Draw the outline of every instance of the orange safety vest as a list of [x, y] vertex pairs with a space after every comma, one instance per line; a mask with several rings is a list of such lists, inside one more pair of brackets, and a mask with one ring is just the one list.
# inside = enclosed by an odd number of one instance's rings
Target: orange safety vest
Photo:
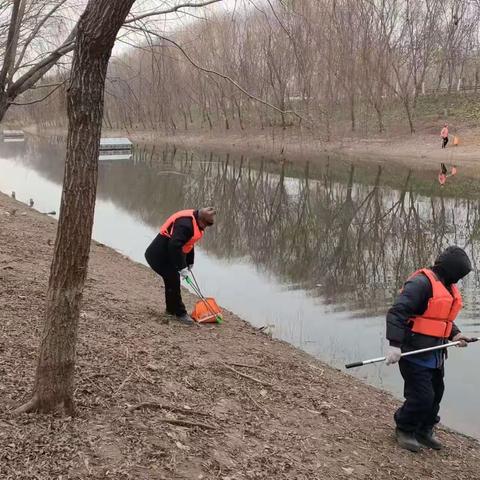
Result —
[[193, 218], [192, 219], [193, 228], [194, 232], [191, 238], [182, 248], [183, 253], [188, 254], [193, 248], [195, 243], [200, 240], [203, 236], [203, 231], [199, 227], [196, 219], [194, 215], [194, 209], [185, 210], [179, 211], [170, 216], [160, 228], [160, 234], [166, 237], [171, 238], [173, 231], [174, 223], [178, 218], [187, 217]]
[[451, 292], [445, 287], [432, 270], [428, 269], [421, 269], [414, 273], [410, 278], [422, 273], [428, 278], [432, 286], [432, 296], [429, 300], [427, 310], [420, 316], [410, 318], [412, 332], [435, 337], [448, 339], [451, 335], [453, 323], [455, 320], [463, 305], [461, 294], [455, 284], [451, 284]]

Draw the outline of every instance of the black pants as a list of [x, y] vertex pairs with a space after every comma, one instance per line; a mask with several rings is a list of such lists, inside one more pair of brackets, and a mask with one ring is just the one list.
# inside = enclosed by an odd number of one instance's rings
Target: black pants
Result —
[[186, 309], [181, 296], [180, 280], [180, 276], [178, 272], [168, 259], [167, 255], [163, 253], [161, 246], [162, 239], [157, 237], [147, 249], [145, 253], [145, 257], [149, 265], [156, 273], [162, 277], [165, 285], [165, 300], [167, 312], [174, 315], [180, 316], [186, 313]]
[[449, 140], [448, 137], [443, 137], [442, 148], [445, 148], [448, 143]]
[[396, 412], [394, 416], [397, 426], [401, 430], [408, 432], [418, 432], [431, 430], [440, 419], [438, 415], [444, 391], [444, 371], [443, 367], [434, 369], [423, 367], [405, 359], [401, 359], [399, 363], [400, 371], [404, 380], [404, 392], [405, 402]]

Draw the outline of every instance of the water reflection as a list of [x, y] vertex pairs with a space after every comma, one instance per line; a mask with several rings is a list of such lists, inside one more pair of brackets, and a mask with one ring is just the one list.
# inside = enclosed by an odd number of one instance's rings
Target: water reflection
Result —
[[311, 295], [322, 296], [334, 311], [349, 310], [356, 317], [382, 312], [408, 274], [420, 266], [430, 264], [437, 252], [452, 243], [466, 246], [473, 260], [474, 272], [466, 282], [466, 310], [471, 317], [477, 310], [473, 287], [479, 275], [475, 253], [479, 224], [479, 202], [470, 200], [421, 197], [410, 189], [411, 173], [407, 172], [400, 192], [381, 187], [383, 170], [379, 167], [373, 186], [355, 184], [355, 167], [351, 167], [346, 185], [335, 181], [331, 166], [327, 163], [319, 177], [310, 178], [308, 164], [300, 178], [289, 177], [287, 163], [277, 173], [267, 170], [265, 163], [257, 164], [246, 160], [179, 152], [173, 149], [158, 153], [146, 151], [137, 152], [134, 163], [101, 170], [100, 192], [152, 225], [158, 225], [168, 213], [180, 207], [213, 204], [220, 210], [217, 226], [207, 237], [202, 247], [219, 258], [234, 259], [247, 257], [259, 269], [296, 288], [307, 289]]
[[[475, 270], [465, 282], [466, 296], [466, 312], [470, 318], [478, 312], [474, 287], [478, 280], [479, 271], [475, 253], [480, 234], [480, 202], [471, 199], [424, 197], [411, 190], [411, 172], [405, 172], [402, 190], [382, 188], [383, 171], [379, 166], [372, 186], [355, 183], [356, 167], [350, 166], [347, 183], [337, 182], [334, 166], [327, 161], [312, 179], [308, 163], [297, 177], [291, 177], [294, 166], [285, 162], [274, 172], [269, 162], [255, 162], [248, 159], [180, 151], [173, 147], [160, 149], [153, 147], [136, 149], [132, 162], [101, 162], [99, 173], [99, 197], [113, 202], [152, 226], [158, 226], [169, 213], [180, 208], [210, 204], [215, 205], [219, 211], [217, 224], [201, 244], [208, 253], [223, 259], [247, 258], [260, 270], [275, 277], [292, 288], [307, 289], [312, 296], [322, 296], [335, 311], [349, 310], [356, 318], [382, 312], [409, 273], [421, 266], [430, 264], [437, 253], [450, 243], [466, 246]], [[64, 145], [55, 146], [48, 142], [31, 142], [21, 154], [37, 170], [55, 182], [60, 184], [63, 173], [60, 162]]]
[[[479, 333], [476, 285], [478, 278], [477, 250], [480, 232], [480, 202], [470, 199], [421, 196], [414, 191], [413, 174], [405, 170], [396, 190], [384, 186], [388, 179], [380, 167], [369, 184], [358, 183], [363, 173], [353, 165], [340, 173], [337, 161], [327, 160], [313, 170], [309, 165], [297, 165], [285, 162], [281, 165], [228, 155], [200, 154], [159, 146], [136, 149], [130, 161], [99, 162], [99, 201], [97, 205], [95, 238], [111, 245], [139, 260], [157, 228], [170, 213], [181, 208], [213, 204], [219, 211], [216, 228], [209, 230], [202, 243], [197, 264], [207, 292], [218, 297], [222, 303], [256, 325], [274, 324], [274, 334], [333, 364], [379, 355], [384, 343], [384, 312], [406, 276], [420, 266], [428, 265], [440, 250], [452, 243], [466, 246], [475, 270], [462, 285], [466, 304], [460, 321], [465, 332]], [[470, 390], [480, 388], [475, 366], [477, 357], [473, 346], [461, 355], [452, 354], [449, 392], [444, 404], [450, 424], [467, 432], [480, 435], [480, 426], [469, 421], [476, 413], [476, 401]], [[63, 173], [64, 143], [60, 137], [52, 141], [28, 141], [25, 145], [1, 146], [0, 158], [11, 158], [43, 176], [56, 187], [55, 202], [45, 207], [56, 210]], [[399, 393], [400, 383], [396, 370], [378, 366], [355, 372], [369, 381]], [[461, 411], [450, 407], [462, 401]]]

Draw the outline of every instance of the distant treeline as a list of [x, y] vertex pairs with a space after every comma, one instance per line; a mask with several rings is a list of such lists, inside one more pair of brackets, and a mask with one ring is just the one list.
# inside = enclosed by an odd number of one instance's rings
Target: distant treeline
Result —
[[[291, 0], [282, 2], [267, 1], [259, 8], [251, 8], [224, 15], [210, 15], [207, 20], [193, 21], [165, 38], [151, 31], [142, 32], [148, 40], [111, 61], [106, 95], [107, 105], [104, 119], [106, 127], [134, 130], [240, 129], [277, 127], [307, 129], [327, 140], [334, 136], [364, 129], [383, 132], [394, 123], [414, 131], [418, 106], [424, 95], [452, 95], [460, 91], [477, 91], [480, 82], [479, 23], [480, 6], [475, 2], [460, 0]], [[29, 121], [52, 126], [66, 124], [65, 99], [67, 83], [44, 102], [15, 110], [14, 115], [27, 115]]]

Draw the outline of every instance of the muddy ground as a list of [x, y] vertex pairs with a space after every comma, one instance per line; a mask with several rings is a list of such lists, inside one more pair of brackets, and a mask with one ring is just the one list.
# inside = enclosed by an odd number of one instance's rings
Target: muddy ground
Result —
[[[248, 479], [320, 479], [478, 479], [480, 470], [480, 443], [443, 429], [438, 434], [447, 447], [443, 452], [424, 451], [418, 455], [400, 450], [394, 443], [392, 413], [399, 403], [389, 395], [333, 369], [285, 343], [270, 338], [227, 311], [224, 325], [189, 328], [166, 320], [161, 282], [146, 268], [99, 244], [94, 244], [80, 324], [75, 394], [79, 412], [76, 418], [35, 415], [12, 416], [11, 412], [31, 391], [56, 221], [0, 194], [0, 397], [0, 479], [49, 479], [209, 479], [233, 480]], [[186, 294], [189, 307], [195, 299]]]

